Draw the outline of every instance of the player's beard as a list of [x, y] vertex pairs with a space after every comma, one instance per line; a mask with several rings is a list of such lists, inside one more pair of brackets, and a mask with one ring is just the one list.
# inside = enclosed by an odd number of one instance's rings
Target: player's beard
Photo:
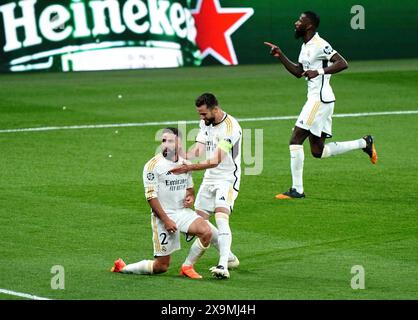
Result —
[[305, 36], [306, 32], [306, 30], [300, 29], [299, 30], [295, 29], [295, 31], [294, 35], [296, 39], [298, 39]]
[[162, 154], [164, 158], [168, 160], [175, 161], [177, 157], [176, 151], [175, 150], [171, 150], [171, 149], [166, 148], [162, 150]]
[[204, 120], [206, 126], [213, 125], [214, 124], [215, 118], [211, 118], [213, 119], [208, 119]]

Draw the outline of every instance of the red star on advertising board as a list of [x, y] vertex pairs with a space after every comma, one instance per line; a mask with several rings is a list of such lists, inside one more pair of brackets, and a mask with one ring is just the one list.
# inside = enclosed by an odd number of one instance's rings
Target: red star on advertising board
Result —
[[219, 3], [219, 0], [198, 0], [196, 9], [192, 11], [196, 26], [197, 31], [196, 42], [202, 54], [202, 59], [210, 54], [224, 65], [234, 65], [238, 64], [237, 58], [235, 52], [231, 38], [231, 36], [241, 25], [253, 15], [254, 11], [252, 8], [222, 8]]

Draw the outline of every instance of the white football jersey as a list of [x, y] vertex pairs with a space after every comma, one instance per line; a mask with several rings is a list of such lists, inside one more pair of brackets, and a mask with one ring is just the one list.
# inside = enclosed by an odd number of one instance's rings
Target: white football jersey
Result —
[[[311, 70], [315, 70], [326, 67], [332, 64], [330, 61], [331, 57], [336, 53], [328, 42], [321, 38], [317, 32], [313, 38], [306, 43], [302, 43], [301, 51], [298, 60], [299, 63], [303, 65], [303, 71]], [[335, 97], [333, 91], [330, 85], [331, 74], [324, 74], [307, 81], [308, 83], [308, 99], [313, 98], [325, 103], [335, 102]]]
[[186, 195], [186, 189], [193, 187], [193, 183], [191, 173], [187, 173], [176, 175], [168, 171], [182, 164], [183, 160], [182, 158], [175, 162], [165, 159], [162, 154], [158, 154], [145, 164], [143, 172], [143, 180], [145, 191], [145, 196], [148, 200], [157, 197], [162, 207], [167, 214], [174, 213], [176, 210], [184, 208], [183, 202]]
[[208, 169], [205, 171], [204, 178], [202, 183], [215, 183], [221, 181], [231, 182], [235, 191], [239, 191], [241, 171], [241, 154], [242, 130], [237, 120], [233, 117], [225, 113], [223, 120], [219, 124], [206, 126], [204, 120], [200, 121], [200, 130], [196, 138], [196, 142], [205, 144], [206, 150], [206, 159], [214, 158], [214, 150], [218, 147], [227, 153], [227, 155], [217, 167]]

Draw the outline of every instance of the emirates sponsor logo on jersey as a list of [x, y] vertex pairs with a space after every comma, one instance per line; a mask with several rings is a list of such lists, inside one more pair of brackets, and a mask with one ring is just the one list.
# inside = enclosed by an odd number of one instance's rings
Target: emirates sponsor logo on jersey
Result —
[[181, 179], [169, 180], [165, 180], [165, 184], [169, 191], [176, 191], [185, 190], [186, 188], [187, 183], [188, 179], [187, 178], [183, 178]]

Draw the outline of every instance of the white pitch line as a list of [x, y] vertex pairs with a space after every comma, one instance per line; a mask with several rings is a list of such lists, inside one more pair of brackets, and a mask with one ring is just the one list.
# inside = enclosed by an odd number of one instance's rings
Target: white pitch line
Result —
[[[372, 116], [393, 115], [417, 114], [418, 114], [418, 110], [411, 110], [409, 111], [393, 111], [381, 112], [359, 113], [335, 114], [332, 116], [338, 118], [355, 117]], [[277, 117], [264, 117], [252, 118], [236, 119], [240, 122], [265, 121], [278, 120], [287, 120], [296, 119], [299, 117], [297, 116], [279, 116]]]
[[[27, 128], [5, 129], [1, 129], [0, 133], [10, 133], [27, 132], [50, 131], [66, 130], [89, 129], [107, 128], [124, 127], [141, 127], [154, 126], [175, 125], [179, 123], [192, 124], [196, 124], [200, 121], [183, 121], [179, 120], [179, 121], [152, 122], [134, 123], [109, 124], [89, 125], [60, 126]], [[392, 111], [380, 112], [358, 113], [334, 114], [333, 117], [338, 118], [359, 117], [374, 116], [399, 115], [418, 114], [418, 110], [412, 110], [408, 111]], [[247, 122], [270, 121], [288, 120], [297, 119], [299, 116], [278, 116], [274, 117], [266, 117], [248, 118], [236, 119], [240, 122]]]
[[165, 122], [155, 122], [133, 123], [111, 124], [87, 125], [62, 126], [46, 127], [31, 128], [11, 129], [4, 129], [0, 130], [0, 133], [10, 133], [23, 132], [50, 131], [65, 130], [88, 129], [108, 128], [123, 127], [140, 127], [151, 126], [174, 125], [180, 122], [189, 124], [194, 123], [198, 124], [198, 121], [169, 121]]
[[4, 294], [16, 296], [25, 298], [33, 300], [50, 300], [52, 299], [37, 296], [29, 294], [17, 292], [9, 290], [3, 289], [0, 288], [0, 293], [4, 293]]

